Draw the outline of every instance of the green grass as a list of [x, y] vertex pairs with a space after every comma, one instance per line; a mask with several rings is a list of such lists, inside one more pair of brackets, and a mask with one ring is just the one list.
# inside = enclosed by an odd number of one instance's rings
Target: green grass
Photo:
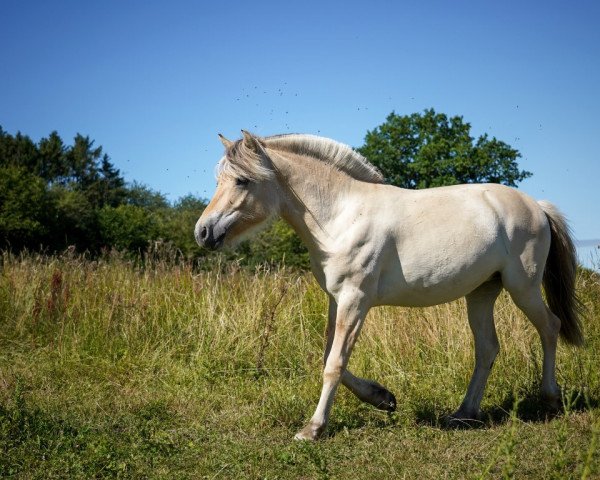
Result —
[[310, 275], [283, 270], [250, 272], [216, 264], [212, 272], [196, 272], [188, 265], [169, 265], [158, 261], [144, 267], [116, 259], [94, 261], [70, 257], [3, 256], [0, 280], [0, 477], [21, 478], [596, 478], [600, 477], [600, 361], [600, 281], [593, 275], [581, 273], [577, 286], [590, 312], [585, 323], [586, 347], [578, 350], [561, 344], [558, 354], [558, 378], [564, 390], [565, 410], [556, 414], [548, 410], [538, 396], [541, 356], [540, 342], [532, 327], [504, 294], [497, 303], [495, 316], [502, 349], [491, 376], [483, 405], [483, 427], [470, 430], [444, 429], [441, 419], [459, 405], [470, 377], [473, 361], [472, 342], [463, 301], [426, 309], [382, 308], [372, 310], [349, 365], [355, 373], [378, 381], [397, 394], [398, 410], [390, 415], [362, 404], [343, 388], [337, 394], [327, 436], [317, 443], [293, 443], [292, 437], [314, 411], [320, 390], [326, 299]]

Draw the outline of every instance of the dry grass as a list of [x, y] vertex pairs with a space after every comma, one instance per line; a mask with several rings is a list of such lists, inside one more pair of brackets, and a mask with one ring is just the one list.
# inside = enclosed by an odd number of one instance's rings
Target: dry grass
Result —
[[501, 348], [483, 404], [485, 422], [481, 429], [462, 431], [444, 429], [439, 420], [461, 402], [473, 366], [472, 342], [463, 301], [425, 309], [379, 308], [371, 312], [349, 365], [356, 374], [375, 379], [397, 394], [398, 411], [390, 415], [371, 409], [343, 390], [337, 395], [327, 439], [312, 445], [291, 442], [293, 434], [311, 414], [319, 395], [326, 299], [311, 276], [283, 270], [250, 272], [217, 264], [212, 271], [197, 272], [189, 265], [172, 265], [158, 261], [142, 266], [114, 258], [94, 262], [80, 258], [13, 257], [4, 255], [0, 280], [0, 476], [23, 478], [80, 478], [103, 477], [166, 478], [460, 478], [485, 477], [590, 478], [600, 475], [598, 450], [600, 379], [598, 373], [600, 286], [597, 276], [581, 274], [577, 285], [589, 310], [584, 350], [560, 346], [558, 376], [565, 393], [565, 410], [555, 417], [536, 396], [540, 375], [541, 347], [533, 328], [504, 294], [495, 309]]

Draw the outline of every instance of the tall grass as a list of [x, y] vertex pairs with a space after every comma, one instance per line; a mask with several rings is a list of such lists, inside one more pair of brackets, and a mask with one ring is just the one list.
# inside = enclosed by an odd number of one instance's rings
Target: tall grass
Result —
[[291, 436], [311, 415], [319, 395], [327, 300], [310, 275], [284, 269], [248, 271], [218, 262], [208, 270], [155, 257], [140, 265], [115, 256], [93, 261], [77, 256], [3, 255], [0, 282], [0, 475], [24, 478], [107, 477], [223, 478], [430, 477], [489, 477], [590, 478], [599, 474], [598, 448], [600, 381], [598, 372], [600, 289], [598, 277], [586, 271], [579, 274], [578, 289], [589, 311], [585, 324], [586, 348], [578, 349], [562, 345], [558, 353], [558, 379], [563, 387], [565, 412], [551, 412], [537, 395], [540, 377], [541, 349], [536, 332], [505, 294], [496, 304], [496, 321], [501, 348], [483, 403], [484, 421], [481, 429], [463, 431], [447, 430], [439, 419], [458, 406], [467, 387], [473, 364], [473, 349], [463, 300], [427, 309], [379, 308], [371, 311], [349, 364], [355, 374], [378, 380], [398, 396], [398, 411], [390, 415], [365, 406], [343, 389], [338, 393], [329, 428], [329, 437], [314, 445], [292, 443]]

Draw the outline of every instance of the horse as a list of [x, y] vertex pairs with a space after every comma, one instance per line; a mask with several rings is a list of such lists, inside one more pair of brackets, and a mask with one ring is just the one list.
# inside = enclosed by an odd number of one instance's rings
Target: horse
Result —
[[[243, 138], [232, 142], [219, 134], [226, 152], [217, 165], [217, 191], [196, 223], [194, 235], [199, 245], [213, 249], [234, 245], [278, 216], [291, 225], [309, 251], [312, 274], [329, 299], [322, 389], [316, 409], [309, 422], [294, 437], [299, 440], [315, 440], [325, 432], [336, 390], [341, 383], [360, 399], [384, 411], [394, 411], [397, 398], [379, 383], [353, 375], [346, 367], [369, 308], [381, 305], [426, 307], [466, 297], [468, 320], [474, 339], [475, 367], [462, 404], [450, 417], [451, 421], [476, 421], [486, 384], [499, 348], [493, 317], [494, 303], [503, 287], [539, 332], [543, 349], [541, 396], [558, 409], [562, 396], [555, 377], [555, 361], [558, 336], [571, 345], [583, 344], [580, 320], [582, 305], [575, 292], [576, 260], [574, 245], [564, 216], [550, 202], [536, 201], [518, 190], [498, 184], [468, 184], [411, 191], [386, 184], [380, 171], [352, 148], [327, 138], [302, 133], [259, 137], [242, 129]], [[547, 305], [541, 294], [542, 283], [546, 293]]]

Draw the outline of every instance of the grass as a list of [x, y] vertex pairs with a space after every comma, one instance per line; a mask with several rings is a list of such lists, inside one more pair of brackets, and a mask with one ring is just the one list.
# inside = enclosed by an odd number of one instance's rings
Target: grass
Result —
[[195, 271], [191, 266], [155, 261], [142, 266], [116, 258], [92, 261], [77, 257], [3, 256], [0, 279], [0, 478], [582, 478], [600, 477], [600, 381], [598, 353], [600, 349], [600, 280], [588, 272], [581, 272], [577, 286], [590, 312], [585, 323], [586, 348], [575, 349], [561, 344], [558, 354], [558, 377], [564, 391], [564, 412], [549, 412], [537, 394], [540, 377], [541, 349], [533, 328], [504, 294], [496, 305], [496, 320], [501, 348], [483, 403], [483, 427], [469, 430], [444, 429], [441, 419], [460, 404], [471, 373], [474, 354], [463, 301], [425, 309], [381, 308], [372, 310], [349, 365], [355, 373], [379, 381], [397, 395], [398, 410], [387, 415], [361, 403], [343, 388], [338, 393], [326, 439], [313, 444], [292, 442], [293, 435], [312, 414], [320, 392], [326, 299], [310, 275], [283, 270], [250, 272], [217, 264], [212, 271]]

